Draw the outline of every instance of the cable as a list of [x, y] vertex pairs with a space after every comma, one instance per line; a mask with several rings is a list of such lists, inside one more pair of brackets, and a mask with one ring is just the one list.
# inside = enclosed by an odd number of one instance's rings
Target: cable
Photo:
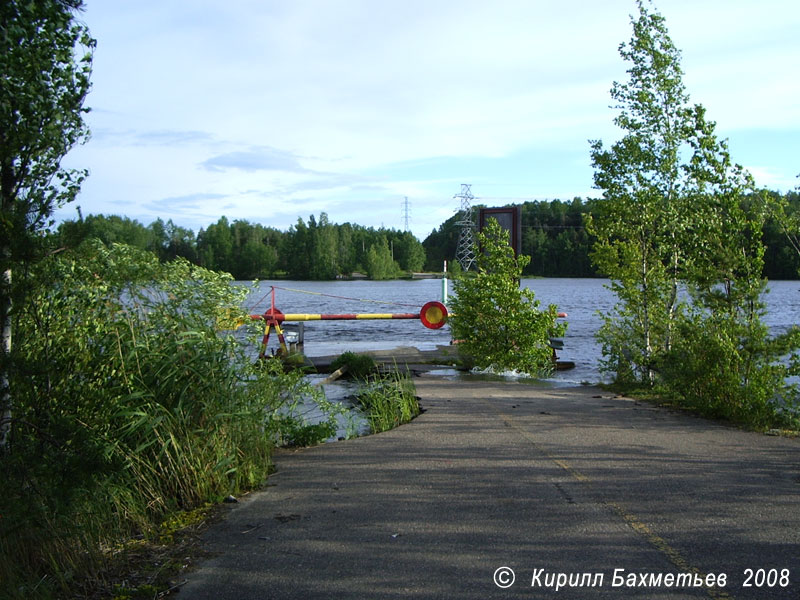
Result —
[[370, 299], [366, 299], [343, 296], [297, 289], [278, 286], [270, 286], [276, 289], [293, 292], [327, 297], [346, 300], [380, 304], [412, 307], [419, 308], [416, 304], [403, 303]]

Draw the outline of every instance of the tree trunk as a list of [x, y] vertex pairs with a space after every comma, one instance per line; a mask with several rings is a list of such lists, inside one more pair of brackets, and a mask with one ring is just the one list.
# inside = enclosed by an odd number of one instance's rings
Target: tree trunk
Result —
[[[2, 333], [0, 337], [0, 346], [4, 365], [0, 373], [0, 418], [0, 453], [8, 448], [11, 430], [12, 408], [11, 392], [7, 366], [11, 351], [12, 322], [11, 317], [11, 299], [10, 294], [3, 293], [0, 297], [0, 322], [2, 326]], [[7, 269], [3, 275], [3, 281], [0, 287], [10, 292], [11, 284], [11, 270]]]

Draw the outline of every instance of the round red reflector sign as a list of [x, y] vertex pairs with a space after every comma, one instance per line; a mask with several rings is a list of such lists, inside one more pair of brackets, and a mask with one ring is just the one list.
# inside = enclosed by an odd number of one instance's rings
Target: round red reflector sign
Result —
[[447, 317], [447, 308], [441, 302], [433, 301], [425, 304], [420, 311], [420, 320], [425, 327], [432, 329], [439, 329], [446, 323]]

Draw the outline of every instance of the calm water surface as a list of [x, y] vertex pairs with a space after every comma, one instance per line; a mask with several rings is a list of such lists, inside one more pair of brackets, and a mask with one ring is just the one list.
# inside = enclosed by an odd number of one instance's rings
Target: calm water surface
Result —
[[[263, 313], [270, 305], [270, 286], [275, 286], [275, 303], [277, 308], [285, 313], [416, 313], [425, 302], [442, 299], [442, 280], [418, 280], [414, 281], [370, 281], [298, 282], [288, 281], [262, 282], [248, 299], [247, 308], [252, 314]], [[602, 323], [597, 312], [605, 313], [613, 309], [616, 297], [605, 287], [607, 280], [589, 279], [552, 278], [548, 279], [524, 279], [522, 285], [533, 290], [542, 305], [555, 304], [559, 310], [568, 313], [568, 330], [564, 337], [565, 347], [559, 354], [560, 359], [576, 362], [575, 369], [555, 373], [550, 381], [557, 384], [597, 383], [603, 379], [598, 367], [601, 350], [593, 336]], [[305, 352], [309, 357], [339, 354], [346, 351], [361, 351], [411, 346], [424, 350], [451, 343], [449, 326], [438, 330], [427, 329], [417, 320], [355, 321], [305, 322]], [[765, 320], [776, 334], [800, 322], [800, 281], [774, 281], [769, 284], [770, 292], [765, 296], [769, 313]], [[273, 333], [270, 345], [278, 345]]]

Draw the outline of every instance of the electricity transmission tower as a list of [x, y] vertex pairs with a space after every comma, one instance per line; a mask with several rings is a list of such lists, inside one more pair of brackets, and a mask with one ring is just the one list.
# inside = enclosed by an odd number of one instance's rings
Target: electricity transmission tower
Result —
[[404, 231], [407, 232], [409, 231], [409, 202], [406, 196], [403, 205], [403, 211], [402, 215], [404, 219]]
[[455, 224], [461, 228], [456, 254], [456, 259], [459, 263], [464, 271], [469, 271], [476, 259], [475, 253], [474, 224], [472, 208], [470, 201], [474, 199], [470, 189], [471, 184], [461, 184], [461, 192], [453, 197], [461, 199], [460, 218]]

